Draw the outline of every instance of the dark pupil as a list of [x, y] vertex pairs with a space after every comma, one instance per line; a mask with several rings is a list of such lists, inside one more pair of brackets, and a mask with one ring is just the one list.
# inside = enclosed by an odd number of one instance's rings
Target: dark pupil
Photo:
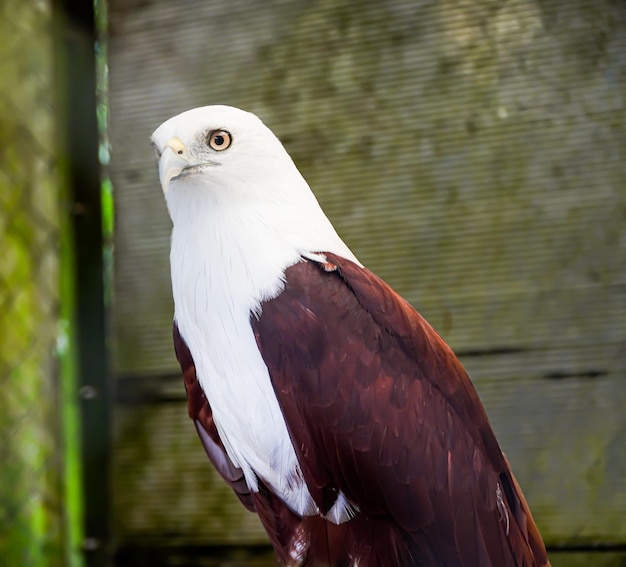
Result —
[[218, 146], [220, 146], [224, 144], [224, 137], [221, 135], [216, 135], [214, 138], [214, 144]]

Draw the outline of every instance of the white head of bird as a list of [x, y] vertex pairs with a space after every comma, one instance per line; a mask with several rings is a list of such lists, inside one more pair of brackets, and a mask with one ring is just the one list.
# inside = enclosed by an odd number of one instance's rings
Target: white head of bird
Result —
[[211, 223], [231, 216], [246, 222], [257, 220], [248, 226], [238, 227], [238, 231], [255, 231], [255, 237], [262, 240], [268, 238], [284, 244], [288, 241], [300, 254], [320, 250], [335, 251], [352, 259], [352, 255], [336, 234], [306, 182], [277, 137], [253, 114], [233, 107], [218, 105], [196, 108], [182, 113], [164, 122], [153, 134], [152, 141], [159, 159], [159, 176], [175, 231], [178, 223]]

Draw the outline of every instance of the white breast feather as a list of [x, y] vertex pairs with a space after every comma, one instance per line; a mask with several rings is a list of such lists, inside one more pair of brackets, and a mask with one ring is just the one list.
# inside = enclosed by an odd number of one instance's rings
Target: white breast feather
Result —
[[[199, 199], [216, 199], [215, 194], [190, 186], [180, 186], [167, 197], [171, 213], [180, 214], [184, 221], [174, 223], [171, 253], [172, 281], [176, 321], [193, 357], [199, 382], [211, 405], [216, 426], [228, 454], [235, 465], [241, 468], [250, 490], [258, 491], [258, 476], [299, 515], [313, 515], [319, 512], [306, 486], [265, 364], [258, 349], [250, 323], [250, 314], [258, 314], [261, 302], [278, 295], [283, 288], [284, 270], [315, 250], [333, 251], [347, 257], [354, 258], [335, 233], [316, 238], [318, 246], [294, 245], [293, 238], [287, 238], [272, 207], [260, 212], [258, 206], [225, 207], [198, 203]], [[343, 494], [332, 509], [329, 519], [337, 524], [348, 519], [354, 514]], [[195, 210], [216, 211], [207, 218], [194, 214]]]

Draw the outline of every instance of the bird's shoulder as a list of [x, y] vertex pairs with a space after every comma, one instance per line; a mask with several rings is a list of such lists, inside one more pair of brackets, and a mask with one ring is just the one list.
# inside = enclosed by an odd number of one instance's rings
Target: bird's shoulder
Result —
[[[321, 255], [326, 261], [304, 259], [285, 270], [285, 289], [276, 297], [262, 305], [261, 315], [251, 319], [257, 342], [276, 387], [286, 390], [291, 388], [308, 389], [308, 403], [328, 407], [339, 403], [360, 404], [362, 410], [375, 415], [385, 413], [388, 417], [395, 406], [404, 421], [430, 417], [440, 420], [449, 414], [455, 423], [461, 424], [498, 468], [505, 468], [504, 460], [479, 397], [462, 365], [449, 346], [425, 319], [404, 299], [372, 271], [338, 255], [325, 252]], [[291, 372], [284, 371], [291, 364], [295, 365]]]

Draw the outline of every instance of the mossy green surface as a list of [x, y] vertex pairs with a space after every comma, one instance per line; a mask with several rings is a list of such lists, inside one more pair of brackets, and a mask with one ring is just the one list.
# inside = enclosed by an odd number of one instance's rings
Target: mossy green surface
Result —
[[55, 172], [54, 117], [52, 104], [53, 78], [51, 10], [47, 2], [29, 3], [7, 0], [0, 9], [0, 126], [0, 540], [0, 564], [9, 566], [50, 567], [65, 565], [65, 521], [63, 481], [63, 454], [58, 384], [58, 370], [55, 357], [59, 300], [59, 189]]

